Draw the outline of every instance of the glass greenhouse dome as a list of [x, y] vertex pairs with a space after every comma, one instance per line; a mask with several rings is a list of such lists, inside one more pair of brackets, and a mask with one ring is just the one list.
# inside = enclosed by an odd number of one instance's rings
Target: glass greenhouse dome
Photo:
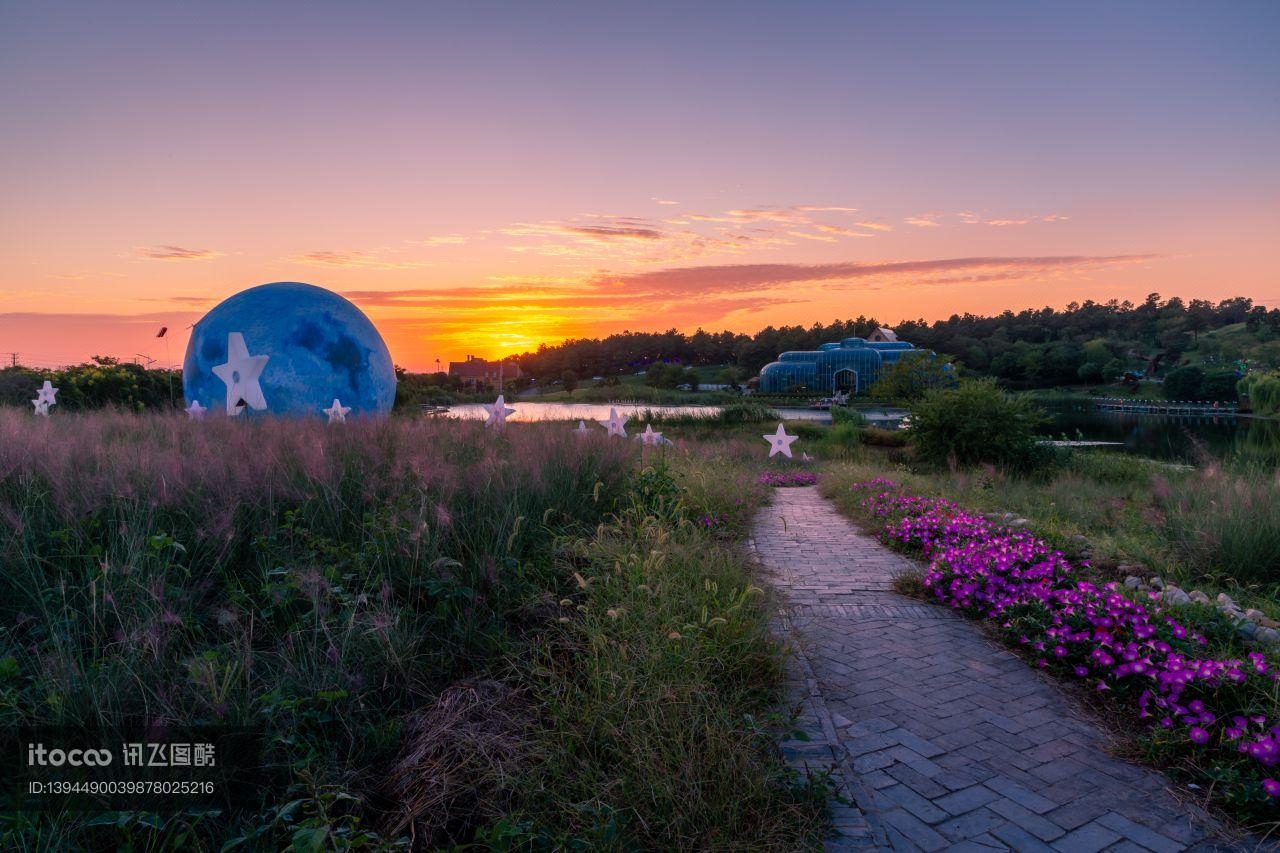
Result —
[[858, 337], [846, 338], [838, 343], [824, 343], [816, 351], [792, 351], [781, 353], [777, 360], [761, 369], [759, 388], [760, 393], [815, 393], [832, 394], [838, 392], [865, 393], [878, 378], [884, 368], [906, 357], [933, 354], [929, 351], [917, 349], [911, 343], [895, 340], [890, 333], [880, 335], [891, 338], [871, 341]]

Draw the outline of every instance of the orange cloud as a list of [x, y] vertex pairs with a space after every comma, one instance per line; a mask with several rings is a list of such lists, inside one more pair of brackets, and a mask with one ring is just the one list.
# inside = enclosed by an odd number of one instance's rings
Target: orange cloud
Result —
[[392, 250], [383, 249], [373, 251], [325, 250], [309, 252], [287, 258], [287, 262], [319, 267], [336, 267], [381, 270], [395, 270], [421, 268], [432, 266], [434, 262], [419, 260], [398, 260], [386, 257]]
[[820, 223], [813, 226], [818, 230], [826, 233], [855, 238], [870, 238], [875, 235], [869, 234], [845, 227]]
[[220, 257], [223, 253], [210, 249], [194, 249], [171, 245], [163, 245], [155, 247], [135, 247], [132, 253], [135, 258], [146, 260], [184, 261], [203, 261], [210, 260]]

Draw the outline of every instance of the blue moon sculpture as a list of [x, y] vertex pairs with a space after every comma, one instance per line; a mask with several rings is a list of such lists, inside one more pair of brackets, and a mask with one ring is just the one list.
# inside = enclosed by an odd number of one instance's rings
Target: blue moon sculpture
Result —
[[396, 389], [394, 366], [385, 343], [369, 319], [348, 300], [326, 289], [299, 282], [279, 282], [256, 286], [226, 298], [194, 325], [183, 365], [183, 388], [187, 401], [232, 414], [247, 412], [285, 416], [318, 416], [338, 398], [354, 415], [381, 416], [391, 411]]

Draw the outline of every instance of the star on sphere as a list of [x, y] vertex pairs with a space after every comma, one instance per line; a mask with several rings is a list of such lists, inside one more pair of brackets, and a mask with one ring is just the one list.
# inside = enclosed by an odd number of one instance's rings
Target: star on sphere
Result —
[[351, 412], [351, 407], [347, 406], [342, 406], [338, 398], [334, 398], [333, 402], [330, 408], [321, 410], [328, 416], [328, 423], [345, 423], [346, 415]]
[[244, 405], [256, 410], [265, 410], [267, 406], [259, 380], [265, 366], [269, 359], [266, 355], [250, 356], [242, 333], [234, 332], [228, 334], [228, 359], [225, 364], [214, 366], [211, 370], [227, 385], [227, 415], [237, 416]]
[[37, 398], [30, 401], [34, 404], [34, 411], [37, 416], [49, 417], [49, 402]]
[[51, 385], [51, 381], [46, 379], [37, 393], [37, 401], [45, 404], [46, 408], [56, 404], [56, 395], [59, 389]]
[[490, 413], [485, 422], [485, 427], [496, 426], [505, 426], [506, 420], [509, 415], [514, 414], [516, 410], [508, 408], [505, 403], [504, 395], [499, 395], [494, 404], [482, 407]]
[[639, 435], [638, 437], [644, 445], [659, 445], [665, 442], [661, 432], [654, 432], [651, 424], [647, 424], [645, 432]]
[[762, 436], [770, 445], [769, 459], [780, 452], [788, 458], [792, 458], [792, 452], [790, 446], [793, 442], [797, 440], [798, 436], [789, 435], [785, 433], [784, 425], [779, 423], [775, 434]]
[[629, 419], [625, 416], [619, 415], [615, 409], [611, 407], [608, 421], [602, 420], [598, 422], [607, 428], [609, 436], [627, 437], [625, 429], [625, 425]]
[[584, 435], [593, 431], [588, 427], [586, 425], [584, 420], [580, 420], [578, 426], [572, 431], [580, 435]]
[[185, 410], [190, 420], [198, 421], [202, 421], [207, 411], [206, 407], [202, 406], [198, 400], [194, 400]]

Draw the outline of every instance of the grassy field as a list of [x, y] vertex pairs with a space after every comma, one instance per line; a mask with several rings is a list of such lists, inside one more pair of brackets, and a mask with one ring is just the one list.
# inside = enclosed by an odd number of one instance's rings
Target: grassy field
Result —
[[1031, 528], [1065, 552], [1079, 557], [1086, 542], [1092, 567], [1104, 575], [1122, 580], [1125, 574], [1157, 575], [1190, 589], [1226, 592], [1280, 617], [1280, 481], [1275, 470], [1258, 466], [1208, 463], [1193, 470], [1164, 465], [1146, 459], [1094, 450], [1075, 451], [1062, 467], [1038, 477], [1016, 477], [990, 467], [964, 471], [931, 471], [895, 462], [869, 450], [848, 466], [837, 469], [827, 481], [831, 496], [847, 509], [855, 499], [843, 486], [859, 480], [888, 474], [919, 494], [949, 498], [977, 511], [1006, 513], [1027, 519]]
[[0, 836], [4, 849], [499, 849], [800, 849], [816, 843], [826, 792], [820, 780], [796, 780], [778, 758], [767, 721], [777, 711], [781, 650], [767, 632], [765, 597], [733, 545], [768, 492], [755, 482], [759, 448], [725, 435], [684, 453], [571, 434], [562, 424], [520, 425], [497, 435], [476, 423], [392, 419], [330, 427], [314, 422], [229, 422], [100, 413], [33, 421], [26, 413], [0, 410], [0, 712], [6, 725], [150, 722], [260, 727], [270, 771], [252, 806], [238, 812], [2, 814]]

